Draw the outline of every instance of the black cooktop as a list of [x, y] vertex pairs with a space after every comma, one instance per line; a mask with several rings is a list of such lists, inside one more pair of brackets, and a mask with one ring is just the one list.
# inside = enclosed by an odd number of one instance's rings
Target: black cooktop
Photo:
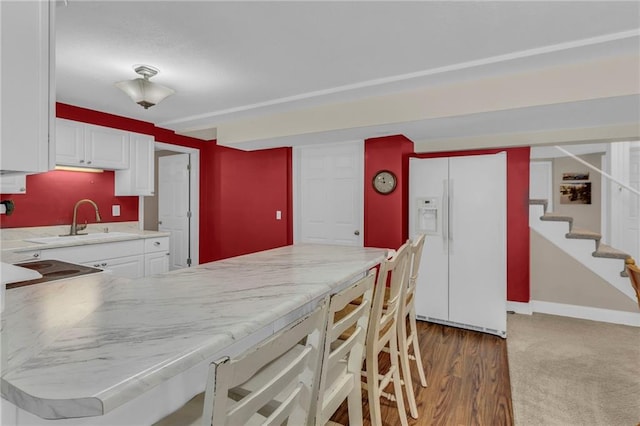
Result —
[[18, 263], [14, 265], [38, 271], [42, 276], [42, 278], [25, 281], [6, 284], [6, 288], [8, 289], [36, 284], [94, 273], [101, 272], [102, 269], [95, 268], [66, 262], [57, 260], [38, 260], [22, 263]]

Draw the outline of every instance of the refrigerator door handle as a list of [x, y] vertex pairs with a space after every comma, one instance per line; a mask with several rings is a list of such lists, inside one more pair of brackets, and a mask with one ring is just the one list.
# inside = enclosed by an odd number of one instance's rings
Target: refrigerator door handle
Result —
[[454, 210], [453, 206], [454, 198], [454, 180], [450, 178], [449, 183], [449, 191], [448, 195], [450, 204], [448, 210], [448, 229], [449, 249], [450, 253], [453, 253], [454, 245], [454, 235], [453, 231], [454, 225], [453, 227], [454, 221]]
[[449, 228], [449, 180], [445, 179], [443, 182], [442, 212], [442, 230], [441, 228], [443, 243], [443, 252], [448, 254], [449, 248], [449, 234], [448, 236]]

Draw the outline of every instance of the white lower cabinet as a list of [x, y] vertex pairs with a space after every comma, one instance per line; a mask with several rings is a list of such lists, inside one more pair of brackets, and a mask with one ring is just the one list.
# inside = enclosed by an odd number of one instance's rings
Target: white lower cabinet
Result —
[[159, 253], [144, 254], [144, 266], [145, 276], [153, 275], [168, 272], [169, 268], [169, 258], [168, 253], [162, 252], [157, 252]]
[[143, 277], [147, 274], [145, 270], [145, 240], [141, 239], [139, 240], [133, 240], [76, 246], [43, 250], [40, 255], [44, 259], [54, 259], [81, 264], [106, 270], [119, 277], [134, 279]]
[[131, 240], [81, 245], [56, 248], [14, 252], [12, 262], [20, 262], [41, 259], [54, 259], [99, 268], [110, 272], [115, 276], [133, 279], [141, 278], [147, 276], [169, 272], [169, 236], [163, 236]]
[[84, 265], [103, 269], [119, 277], [134, 279], [145, 276], [144, 256], [140, 255], [138, 256], [131, 256], [115, 258], [109, 258], [91, 262], [84, 263]]
[[169, 248], [169, 237], [159, 237], [157, 238], [152, 238], [145, 240], [144, 257], [144, 264], [145, 276], [169, 272], [169, 259], [170, 255]]
[[18, 424], [17, 419], [17, 412], [18, 408], [15, 405], [3, 398], [2, 398], [0, 402], [0, 424], [9, 426]]
[[27, 251], [22, 251], [14, 254], [12, 257], [11, 263], [34, 261], [40, 259], [42, 254], [42, 250], [29, 250]]

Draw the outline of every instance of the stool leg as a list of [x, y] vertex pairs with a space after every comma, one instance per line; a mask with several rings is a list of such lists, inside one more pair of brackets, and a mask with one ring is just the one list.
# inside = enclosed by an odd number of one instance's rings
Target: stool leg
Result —
[[418, 419], [418, 411], [414, 393], [412, 380], [409, 359], [409, 343], [407, 338], [406, 323], [406, 318], [398, 320], [398, 345], [402, 380], [403, 380], [409, 406], [409, 410], [410, 414], [414, 419]]
[[412, 305], [409, 314], [409, 320], [412, 338], [413, 351], [422, 387], [427, 387], [427, 381], [422, 362], [422, 358], [419, 345], [417, 329], [415, 309], [415, 305]]
[[397, 335], [394, 331], [389, 342], [392, 367], [395, 365], [395, 371], [393, 374], [394, 391], [399, 415], [402, 426], [408, 426], [408, 422], [404, 405], [404, 399], [402, 391], [402, 386], [400, 380], [400, 367], [398, 364], [399, 356], [397, 344]]

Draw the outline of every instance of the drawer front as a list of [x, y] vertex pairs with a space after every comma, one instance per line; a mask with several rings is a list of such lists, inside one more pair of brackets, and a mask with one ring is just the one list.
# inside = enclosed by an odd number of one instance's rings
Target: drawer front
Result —
[[77, 263], [86, 263], [99, 260], [116, 258], [128, 256], [133, 256], [142, 254], [144, 245], [142, 240], [135, 240], [131, 241], [126, 241], [85, 245], [61, 248], [42, 250], [42, 259], [55, 259]]
[[149, 253], [161, 251], [169, 251], [169, 237], [159, 237], [155, 238], [151, 238], [145, 239], [145, 247], [144, 249], [145, 253]]
[[3, 261], [8, 263], [12, 263], [30, 261], [37, 260], [41, 258], [42, 254], [41, 250], [31, 250], [27, 251], [23, 251], [11, 253], [5, 257], [3, 254]]
[[140, 278], [144, 276], [144, 255], [138, 255], [136, 256], [129, 256], [85, 263], [86, 266], [89, 266], [103, 269], [108, 272], [112, 273], [114, 276], [132, 279]]

